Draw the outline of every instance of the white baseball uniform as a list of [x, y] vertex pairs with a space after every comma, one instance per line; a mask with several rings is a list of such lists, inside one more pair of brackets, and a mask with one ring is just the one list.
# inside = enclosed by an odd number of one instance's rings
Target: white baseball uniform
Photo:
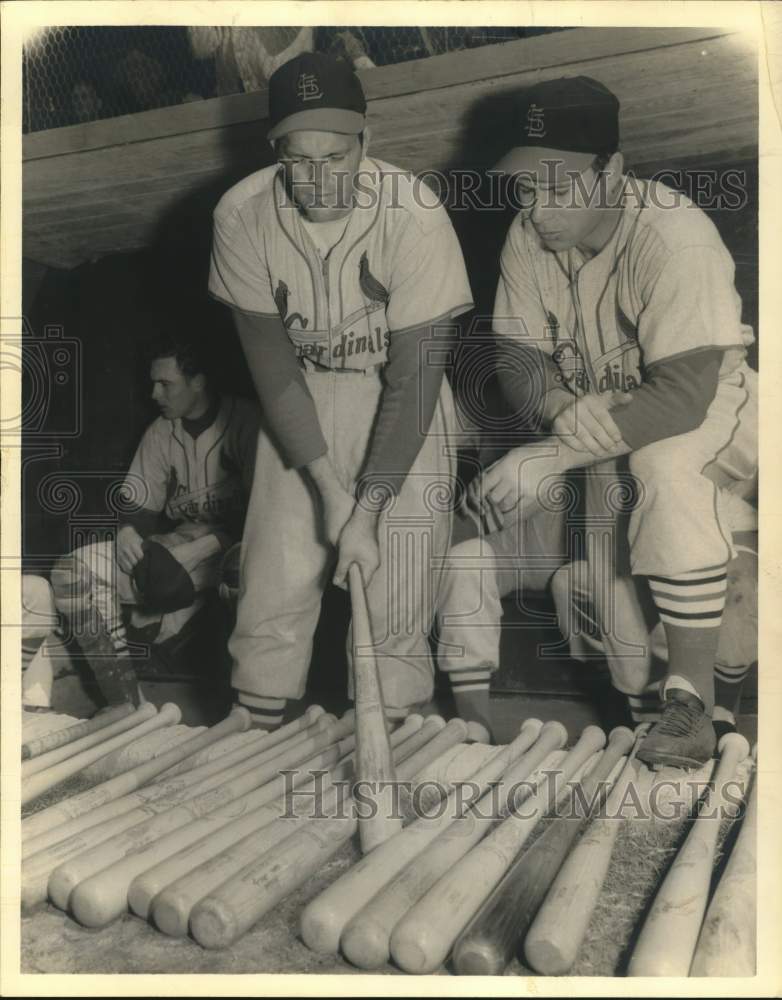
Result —
[[[391, 338], [425, 326], [446, 325], [473, 305], [460, 247], [446, 212], [425, 188], [426, 205], [415, 194], [421, 185], [408, 174], [378, 160], [363, 159], [359, 173], [359, 195], [341, 238], [325, 259], [287, 196], [277, 165], [252, 174], [226, 193], [216, 209], [210, 293], [236, 311], [281, 319], [300, 359], [331, 461], [344, 488], [352, 493], [366, 457], [383, 391], [382, 372]], [[266, 699], [296, 699], [304, 695], [314, 633], [334, 551], [325, 541], [319, 504], [298, 468], [289, 468], [271, 437], [259, 433], [256, 472], [243, 542], [237, 626], [228, 646], [234, 658], [233, 685], [244, 704], [261, 707]], [[380, 519], [381, 565], [367, 590], [384, 698], [389, 707], [403, 708], [431, 698], [434, 679], [428, 637], [440, 575], [434, 561], [447, 551], [450, 529], [449, 504], [439, 502], [436, 484], [452, 489], [455, 460], [448, 443], [454, 420], [451, 393], [446, 379], [422, 446], [393, 503]]]

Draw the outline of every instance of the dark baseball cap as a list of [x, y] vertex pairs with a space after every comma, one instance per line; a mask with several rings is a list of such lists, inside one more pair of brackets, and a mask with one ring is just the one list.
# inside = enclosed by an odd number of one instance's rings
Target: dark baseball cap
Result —
[[361, 84], [351, 66], [342, 60], [322, 53], [306, 52], [286, 62], [273, 73], [269, 81], [269, 111], [271, 126], [267, 138], [276, 139], [295, 130], [313, 130], [358, 135], [365, 127], [366, 101]]
[[143, 543], [144, 556], [134, 567], [132, 575], [145, 610], [163, 613], [170, 613], [190, 606], [196, 598], [195, 587], [189, 574], [165, 545], [147, 538]]
[[516, 143], [495, 166], [495, 170], [506, 173], [526, 171], [538, 173], [546, 161], [556, 161], [565, 170], [582, 171], [588, 167], [596, 154], [616, 152], [619, 140], [619, 100], [610, 90], [597, 80], [583, 75], [543, 81], [519, 93], [515, 103], [513, 118]]

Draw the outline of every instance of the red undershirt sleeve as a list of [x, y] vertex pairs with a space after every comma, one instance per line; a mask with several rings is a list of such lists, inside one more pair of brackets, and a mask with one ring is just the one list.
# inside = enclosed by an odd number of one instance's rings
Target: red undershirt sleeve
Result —
[[285, 463], [292, 468], [299, 468], [328, 452], [314, 402], [308, 388], [293, 345], [280, 318], [248, 314], [238, 310], [231, 310], [263, 412], [266, 424], [279, 448]]
[[421, 352], [420, 343], [432, 340], [433, 330], [428, 325], [401, 333], [391, 334], [388, 350], [388, 360], [383, 370], [384, 388], [367, 460], [359, 485], [359, 495], [368, 494], [374, 506], [379, 490], [392, 495], [398, 494], [422, 446], [431, 424], [440, 392], [444, 371], [442, 364], [437, 363], [436, 358], [445, 356], [450, 340], [442, 335], [442, 331], [438, 326], [437, 351]]
[[634, 451], [656, 441], [695, 430], [701, 425], [716, 394], [723, 350], [716, 348], [710, 348], [656, 364], [648, 371], [643, 385], [630, 393], [631, 401], [611, 407], [611, 415], [618, 427], [626, 444]]
[[498, 336], [496, 340], [498, 381], [504, 398], [514, 413], [514, 430], [537, 430], [541, 423], [550, 421], [553, 417], [550, 409], [575, 400], [575, 396], [565, 387], [558, 367], [550, 355], [535, 347], [522, 344], [508, 337]]

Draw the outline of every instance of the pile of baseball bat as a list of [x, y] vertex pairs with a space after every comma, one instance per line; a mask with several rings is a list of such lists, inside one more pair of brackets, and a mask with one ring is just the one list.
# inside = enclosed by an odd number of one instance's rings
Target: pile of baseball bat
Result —
[[[213, 948], [231, 944], [279, 901], [297, 888], [357, 832], [359, 818], [347, 779], [355, 777], [357, 729], [354, 710], [339, 720], [313, 705], [301, 718], [272, 733], [258, 732], [257, 739], [220, 754], [221, 746], [249, 725], [249, 714], [237, 708], [224, 721], [150, 760], [23, 819], [22, 903], [28, 908], [47, 898], [87, 927], [102, 927], [129, 910], [147, 919], [166, 934], [183, 935], [190, 930], [198, 943]], [[410, 714], [388, 738], [396, 778], [405, 782], [471, 736], [467, 722]]]
[[[563, 975], [572, 970], [597, 903], [622, 821], [629, 783], [654, 777], [634, 757], [646, 728], [613, 730], [608, 739], [597, 727], [587, 727], [574, 747], [565, 754], [563, 726], [527, 720], [516, 739], [470, 778], [477, 796], [467, 809], [453, 792], [448, 808], [420, 817], [363, 858], [303, 909], [300, 925], [301, 937], [312, 950], [324, 954], [341, 952], [355, 966], [372, 971], [391, 961], [410, 974], [434, 973], [449, 959], [456, 975], [502, 975], [514, 957], [540, 974]], [[756, 807], [753, 789], [737, 841], [707, 912], [721, 822], [735, 806], [736, 789], [729, 786], [750, 750], [744, 737], [732, 733], [720, 742], [720, 760], [676, 860], [661, 885], [641, 931], [627, 972], [631, 975], [753, 975], [755, 959], [755, 865]], [[528, 850], [523, 847], [541, 819], [549, 818]]]
[[[407, 973], [432, 973], [450, 958], [456, 974], [502, 974], [515, 956], [540, 974], [565, 975], [575, 962], [609, 867], [628, 787], [640, 778], [636, 750], [646, 730], [586, 728], [570, 750], [564, 725], [527, 718], [513, 741], [476, 761], [477, 770], [438, 787], [422, 779], [461, 744], [482, 738], [473, 723], [412, 714], [391, 730], [381, 692], [366, 601], [358, 566], [349, 571], [353, 619], [354, 708], [338, 720], [317, 705], [275, 732], [246, 734], [250, 713], [238, 707], [222, 722], [151, 756], [129, 754], [119, 774], [22, 819], [22, 906], [28, 908], [47, 899], [89, 928], [103, 927], [129, 910], [169, 936], [191, 935], [204, 948], [227, 948], [355, 840], [363, 856], [301, 911], [300, 929], [303, 942], [316, 953], [341, 953], [358, 968], [376, 970], [391, 960]], [[627, 972], [632, 975], [751, 975], [755, 960], [755, 790], [728, 864], [707, 911], [721, 820], [735, 802], [730, 785], [750, 749], [744, 737], [724, 736], [711, 785], [644, 922]], [[30, 742], [23, 747], [23, 802], [33, 801], [95, 761], [180, 720], [176, 705], [120, 709]]]

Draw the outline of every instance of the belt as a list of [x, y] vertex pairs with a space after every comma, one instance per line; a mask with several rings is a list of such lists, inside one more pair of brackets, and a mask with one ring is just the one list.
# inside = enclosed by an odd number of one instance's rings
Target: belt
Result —
[[297, 359], [302, 369], [309, 373], [316, 374], [348, 374], [373, 375], [380, 371], [384, 366], [385, 362], [381, 362], [364, 369], [340, 368], [331, 368], [327, 366], [319, 365], [308, 358], [301, 357]]

